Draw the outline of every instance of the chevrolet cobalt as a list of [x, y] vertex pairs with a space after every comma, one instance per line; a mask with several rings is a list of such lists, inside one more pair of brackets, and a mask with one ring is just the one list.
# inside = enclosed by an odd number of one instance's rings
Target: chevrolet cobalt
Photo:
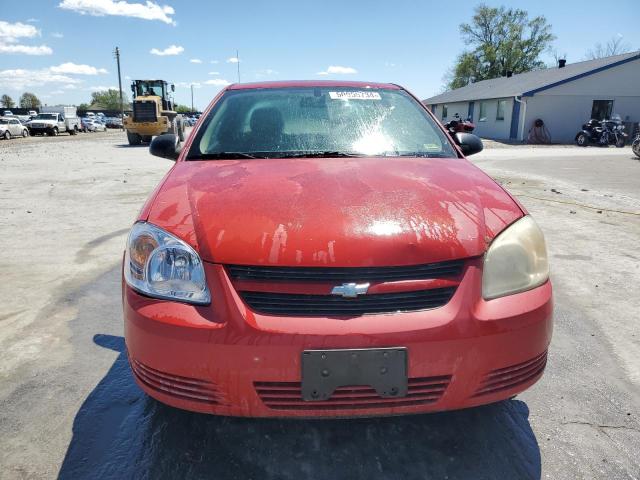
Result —
[[213, 100], [182, 148], [172, 134], [160, 135], [149, 145], [152, 154], [177, 161], [144, 205], [128, 237], [123, 266], [123, 296], [126, 343], [132, 372], [139, 387], [159, 401], [183, 409], [222, 415], [265, 417], [391, 415], [459, 409], [508, 399], [534, 384], [543, 375], [552, 331], [552, 293], [544, 236], [534, 220], [512, 196], [464, 157], [482, 150], [481, 139], [467, 133], [448, 134], [425, 106], [404, 88], [392, 84], [313, 81], [229, 85]]

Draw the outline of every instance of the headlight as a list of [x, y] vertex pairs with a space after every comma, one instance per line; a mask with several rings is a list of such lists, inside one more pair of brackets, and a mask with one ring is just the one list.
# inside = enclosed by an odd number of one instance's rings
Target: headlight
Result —
[[211, 299], [207, 285], [202, 261], [196, 251], [186, 243], [165, 231], [149, 223], [139, 222], [133, 226], [129, 235], [125, 256], [124, 273], [127, 284], [136, 290], [149, 296], [163, 299], [174, 300], [197, 304], [209, 304]]
[[483, 297], [488, 300], [532, 289], [541, 285], [549, 279], [549, 268], [544, 237], [540, 229], [530, 216], [526, 216], [513, 224], [497, 236], [489, 247], [485, 255], [483, 271], [482, 289]]

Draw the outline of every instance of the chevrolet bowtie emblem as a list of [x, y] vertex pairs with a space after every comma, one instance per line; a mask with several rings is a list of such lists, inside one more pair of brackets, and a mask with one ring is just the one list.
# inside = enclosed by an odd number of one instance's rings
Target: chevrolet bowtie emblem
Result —
[[369, 283], [358, 284], [354, 283], [346, 283], [332, 288], [331, 295], [341, 296], [344, 298], [355, 298], [359, 295], [365, 295], [367, 292], [370, 285]]

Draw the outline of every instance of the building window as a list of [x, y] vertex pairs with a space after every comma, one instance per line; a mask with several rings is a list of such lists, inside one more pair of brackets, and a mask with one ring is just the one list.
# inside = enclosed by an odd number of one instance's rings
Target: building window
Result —
[[442, 109], [442, 119], [446, 119], [448, 114], [448, 106], [445, 104], [443, 104]]
[[479, 109], [479, 122], [483, 122], [487, 120], [487, 102], [480, 102]]
[[613, 108], [613, 100], [594, 100], [593, 102], [591, 116], [592, 119], [600, 120], [609, 119], [611, 116]]
[[507, 101], [508, 100], [498, 100], [497, 105], [496, 121], [503, 121], [505, 118], [505, 112]]

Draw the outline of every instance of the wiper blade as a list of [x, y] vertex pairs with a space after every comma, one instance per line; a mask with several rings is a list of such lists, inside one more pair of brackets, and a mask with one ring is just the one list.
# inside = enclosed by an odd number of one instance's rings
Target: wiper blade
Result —
[[240, 152], [213, 152], [207, 153], [199, 154], [187, 157], [187, 160], [199, 160], [222, 159], [249, 159], [266, 158], [266, 157], [258, 155], [252, 153]]
[[361, 157], [365, 155], [356, 152], [334, 151], [299, 151], [297, 152], [282, 152], [281, 158], [329, 158], [352, 157]]
[[386, 152], [384, 156], [407, 157], [412, 157], [433, 158], [447, 158], [446, 154], [439, 152], [420, 152], [417, 151], [413, 152]]

